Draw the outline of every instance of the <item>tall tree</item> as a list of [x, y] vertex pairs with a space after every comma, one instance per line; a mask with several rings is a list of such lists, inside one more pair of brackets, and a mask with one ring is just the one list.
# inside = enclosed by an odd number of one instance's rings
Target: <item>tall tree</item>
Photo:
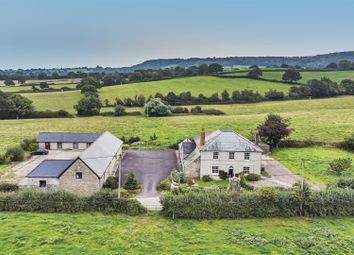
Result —
[[350, 70], [353, 66], [353, 65], [350, 61], [346, 60], [341, 60], [338, 64], [338, 68], [341, 70]]
[[298, 71], [294, 69], [289, 69], [285, 71], [282, 77], [282, 80], [286, 81], [290, 81], [292, 84], [294, 81], [298, 81], [302, 79], [302, 77], [299, 71]]
[[15, 85], [14, 81], [10, 79], [6, 79], [4, 82], [5, 86], [14, 86]]
[[269, 114], [266, 118], [265, 122], [262, 124], [258, 126], [259, 133], [262, 138], [273, 147], [273, 148], [278, 146], [279, 142], [284, 138], [289, 136], [293, 130], [293, 129], [289, 128], [289, 120], [283, 118], [279, 115], [273, 114]]
[[263, 75], [263, 73], [261, 69], [257, 67], [249, 71], [248, 76], [252, 78], [259, 79], [259, 77]]

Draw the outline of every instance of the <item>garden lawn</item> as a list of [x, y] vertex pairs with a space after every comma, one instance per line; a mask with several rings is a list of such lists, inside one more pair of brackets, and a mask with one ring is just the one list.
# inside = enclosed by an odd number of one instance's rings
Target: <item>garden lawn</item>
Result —
[[[200, 130], [203, 126], [208, 132], [220, 129], [226, 129], [233, 130], [252, 139], [251, 133], [264, 119], [268, 113], [277, 113], [286, 118], [290, 118], [290, 126], [295, 129], [291, 135], [291, 139], [304, 140], [310, 139], [316, 141], [339, 142], [350, 136], [354, 131], [354, 97], [341, 97], [332, 99], [277, 102], [270, 102], [258, 104], [227, 105], [217, 106], [203, 106], [203, 108], [214, 107], [225, 111], [226, 115], [217, 116], [207, 115], [176, 115], [168, 117], [148, 118], [141, 116], [105, 117], [101, 116], [76, 118], [50, 119], [6, 120], [0, 120], [0, 153], [10, 146], [18, 145], [23, 138], [34, 138], [38, 132], [103, 132], [107, 130], [119, 137], [139, 136], [146, 143], [140, 148], [166, 148], [185, 138], [199, 135]], [[158, 137], [156, 141], [150, 141], [150, 136], [155, 133]]]
[[352, 232], [354, 225], [352, 218], [319, 218], [263, 219], [198, 221], [194, 220], [174, 220], [164, 219], [158, 216], [147, 216], [133, 217], [124, 215], [78, 214], [0, 213], [1, 224], [0, 231], [0, 245], [2, 254], [29, 254], [33, 255], [46, 254], [88, 254], [135, 254], [247, 254], [351, 254], [353, 247], [353, 239]]
[[228, 180], [217, 180], [207, 181], [197, 180], [197, 182], [198, 186], [203, 187], [216, 187], [227, 188], [228, 186], [228, 182], [229, 184]]
[[[275, 89], [279, 91], [287, 92], [289, 89], [289, 85], [278, 83], [263, 81], [259, 81], [248, 79], [228, 79], [206, 76], [197, 76], [199, 77], [182, 78], [158, 81], [135, 83], [105, 87], [99, 90], [99, 94], [102, 101], [107, 99], [113, 104], [116, 97], [123, 99], [127, 97], [133, 98], [136, 95], [143, 94], [146, 98], [151, 95], [154, 95], [158, 92], [164, 95], [171, 91], [172, 91], [176, 94], [183, 92], [191, 91], [192, 95], [197, 96], [201, 93], [207, 96], [209, 96], [217, 91], [221, 97], [221, 92], [226, 89], [230, 94], [235, 90], [240, 90], [249, 89], [260, 92], [262, 94], [270, 89]], [[79, 91], [70, 91], [66, 92], [32, 93], [24, 93], [22, 95], [32, 100], [37, 110], [58, 110], [62, 109], [74, 112], [73, 107], [82, 96]]]
[[[305, 178], [313, 182], [321, 184], [331, 183], [335, 182], [341, 177], [327, 172], [329, 162], [335, 159], [342, 158], [351, 158], [354, 162], [354, 153], [349, 152], [334, 148], [310, 147], [306, 148], [283, 148], [272, 152], [272, 157], [279, 161], [286, 167], [296, 174], [301, 175], [301, 158], [305, 158]], [[354, 177], [354, 163], [351, 170], [351, 171], [342, 176], [350, 177]]]

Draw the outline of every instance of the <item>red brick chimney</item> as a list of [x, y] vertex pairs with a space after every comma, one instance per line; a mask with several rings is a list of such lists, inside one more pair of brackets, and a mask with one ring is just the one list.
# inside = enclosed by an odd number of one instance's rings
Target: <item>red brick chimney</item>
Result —
[[257, 145], [258, 147], [260, 140], [259, 129], [256, 129], [255, 132], [255, 142], [254, 140], [255, 145]]
[[204, 128], [201, 129], [200, 138], [200, 146], [203, 146], [205, 143], [205, 135]]

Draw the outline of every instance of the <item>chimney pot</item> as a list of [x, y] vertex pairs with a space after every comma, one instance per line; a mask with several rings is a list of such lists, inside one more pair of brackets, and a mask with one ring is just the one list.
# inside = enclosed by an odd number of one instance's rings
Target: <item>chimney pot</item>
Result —
[[200, 138], [200, 144], [201, 146], [205, 145], [205, 135], [204, 128], [201, 129]]

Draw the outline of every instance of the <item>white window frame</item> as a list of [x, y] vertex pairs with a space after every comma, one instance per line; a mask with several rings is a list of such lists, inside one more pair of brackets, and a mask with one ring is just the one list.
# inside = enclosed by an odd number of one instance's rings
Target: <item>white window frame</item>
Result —
[[250, 152], [245, 152], [244, 155], [244, 159], [245, 161], [249, 161], [250, 159]]
[[219, 152], [213, 152], [213, 159], [219, 159]]
[[73, 145], [73, 149], [79, 149], [79, 143], [78, 142], [74, 142]]
[[[235, 152], [229, 152], [229, 159], [235, 159]], [[232, 154], [232, 158], [231, 156]]]
[[250, 167], [246, 166], [244, 167], [243, 168], [243, 173], [244, 175], [248, 175], [250, 172]]
[[[217, 166], [212, 166], [212, 175], [219, 175], [219, 167]], [[214, 172], [215, 168], [217, 172]]]

